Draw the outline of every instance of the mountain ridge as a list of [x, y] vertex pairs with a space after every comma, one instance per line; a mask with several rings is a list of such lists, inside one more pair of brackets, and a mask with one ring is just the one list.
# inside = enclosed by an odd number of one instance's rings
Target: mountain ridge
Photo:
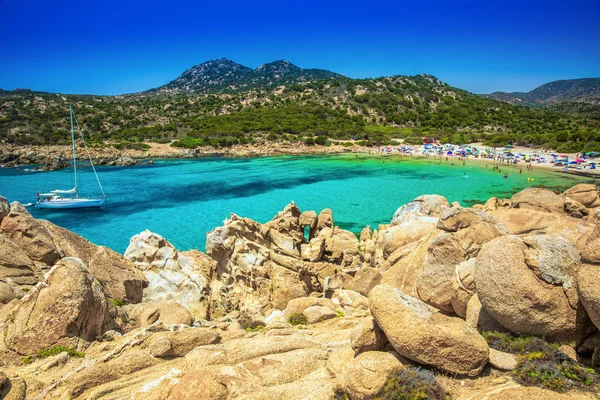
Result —
[[481, 96], [512, 104], [516, 104], [532, 106], [543, 106], [567, 102], [575, 102], [593, 104], [600, 104], [600, 78], [579, 78], [575, 79], [558, 80], [546, 83], [528, 92], [505, 92], [499, 91], [488, 94], [484, 94]]
[[153, 93], [165, 95], [170, 95], [244, 90], [262, 86], [268, 87], [335, 78], [344, 78], [344, 75], [323, 69], [310, 68], [306, 69], [297, 66], [286, 60], [277, 60], [260, 65], [254, 69], [225, 58], [210, 60], [191, 67], [178, 77], [165, 85], [141, 93]]

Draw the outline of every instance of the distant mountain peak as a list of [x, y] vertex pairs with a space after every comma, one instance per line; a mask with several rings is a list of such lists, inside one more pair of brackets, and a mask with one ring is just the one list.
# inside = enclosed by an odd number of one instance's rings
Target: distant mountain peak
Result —
[[528, 92], [516, 92], [508, 93], [498, 91], [482, 96], [513, 104], [523, 104], [533, 106], [540, 106], [554, 104], [562, 102], [574, 102], [594, 104], [600, 104], [600, 78], [578, 78], [580, 79], [561, 80], [553, 81], [540, 86]]
[[284, 59], [263, 64], [254, 69], [224, 58], [214, 60], [210, 60], [187, 69], [180, 77], [163, 86], [149, 91], [162, 94], [206, 93], [227, 90], [236, 90], [267, 86], [291, 84], [295, 83], [343, 77], [343, 75], [321, 69], [303, 69]]

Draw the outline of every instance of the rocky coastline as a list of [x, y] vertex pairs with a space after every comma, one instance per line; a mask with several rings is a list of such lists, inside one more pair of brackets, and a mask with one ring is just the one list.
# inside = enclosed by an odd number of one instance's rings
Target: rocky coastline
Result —
[[[117, 149], [112, 146], [92, 147], [88, 149], [95, 165], [118, 166], [129, 166], [153, 159], [170, 158], [190, 158], [215, 156], [236, 157], [252, 157], [286, 155], [307, 155], [353, 153], [374, 153], [374, 149], [360, 146], [345, 147], [339, 144], [333, 144], [329, 146], [321, 146], [317, 145], [309, 146], [301, 144], [266, 143], [257, 145], [236, 145], [224, 148], [214, 148], [209, 146], [195, 149], [172, 148], [167, 144], [149, 143], [150, 149], [146, 150], [130, 149]], [[68, 167], [72, 159], [72, 147], [62, 145], [40, 146], [20, 146], [0, 144], [0, 166], [9, 168], [19, 166], [36, 165], [38, 170], [47, 171], [62, 169]], [[84, 148], [78, 146], [77, 151], [80, 156], [86, 158]]]
[[507, 199], [494, 198], [466, 209], [438, 195], [424, 195], [398, 208], [389, 224], [364, 228], [359, 237], [336, 226], [332, 210], [302, 211], [292, 202], [265, 225], [235, 214], [207, 234], [206, 251], [180, 251], [159, 235], [146, 230], [132, 237], [123, 256], [47, 221], [34, 219], [21, 204], [0, 197], [0, 398], [13, 399], [188, 399], [392, 399], [401, 392], [410, 398], [459, 399], [597, 399], [600, 386], [600, 193], [595, 185], [581, 183], [562, 193], [540, 188], [528, 188]]

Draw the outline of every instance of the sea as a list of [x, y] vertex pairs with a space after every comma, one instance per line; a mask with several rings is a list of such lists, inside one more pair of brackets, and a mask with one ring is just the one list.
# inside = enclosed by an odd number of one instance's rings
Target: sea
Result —
[[[540, 169], [529, 171], [522, 167], [499, 166], [500, 171], [493, 168], [495, 164], [473, 160], [459, 161], [455, 159], [419, 159], [414, 157], [349, 155], [289, 156], [254, 158], [227, 158], [165, 159], [130, 167], [97, 167], [98, 175], [109, 200], [103, 208], [60, 211], [27, 207], [34, 217], [48, 220], [81, 235], [96, 244], [107, 246], [120, 253], [124, 252], [132, 236], [147, 229], [160, 234], [180, 250], [205, 249], [206, 233], [223, 223], [232, 213], [264, 223], [270, 220], [292, 200], [304, 211], [332, 208], [335, 225], [358, 234], [367, 224], [373, 228], [389, 223], [395, 211], [404, 204], [423, 194], [440, 194], [465, 206], [484, 202], [492, 196], [507, 197], [527, 187], [545, 187], [561, 191], [578, 183], [591, 182], [589, 178]], [[34, 203], [38, 192], [73, 188], [72, 169], [48, 172], [33, 172], [34, 166], [14, 168], [0, 168], [0, 194], [11, 202]], [[100, 192], [90, 166], [82, 164], [78, 166], [79, 187], [83, 196], [97, 196]]]

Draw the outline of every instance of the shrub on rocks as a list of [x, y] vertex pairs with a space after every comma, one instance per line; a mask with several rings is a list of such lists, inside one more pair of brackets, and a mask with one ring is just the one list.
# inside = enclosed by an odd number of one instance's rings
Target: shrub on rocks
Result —
[[526, 386], [538, 386], [555, 391], [562, 392], [576, 388], [580, 390], [588, 390], [596, 392], [600, 389], [600, 376], [594, 369], [586, 367], [570, 358], [559, 350], [549, 351], [550, 347], [546, 352], [534, 352], [528, 353], [520, 357], [514, 372], [515, 377], [518, 382]]
[[418, 368], [410, 367], [394, 371], [388, 378], [384, 386], [374, 399], [379, 400], [413, 400], [417, 399], [444, 400], [451, 398], [450, 394], [445, 391], [440, 385], [432, 372]]
[[555, 391], [562, 392], [572, 389], [592, 391], [600, 389], [600, 376], [594, 369], [586, 367], [561, 351], [558, 344], [548, 342], [540, 337], [486, 331], [481, 333], [491, 348], [518, 355], [516, 367], [513, 372], [514, 379], [519, 383], [525, 386], [536, 386]]
[[305, 325], [307, 324], [307, 320], [303, 313], [294, 313], [288, 318], [288, 322], [292, 325], [294, 326], [299, 325]]

